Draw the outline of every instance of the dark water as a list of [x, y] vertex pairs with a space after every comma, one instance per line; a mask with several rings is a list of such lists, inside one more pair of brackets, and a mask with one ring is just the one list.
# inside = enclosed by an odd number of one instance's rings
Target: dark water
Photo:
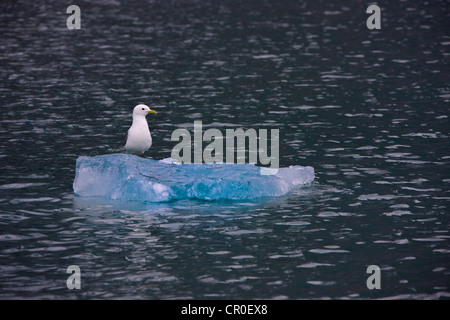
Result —
[[[366, 11], [369, 1], [103, 1], [76, 1], [81, 9], [81, 30], [66, 29], [66, 9], [73, 1], [2, 1], [0, 5], [0, 164], [0, 299], [122, 298], [151, 299], [191, 298], [356, 299], [390, 298], [434, 299], [450, 297], [449, 201], [450, 197], [449, 109], [450, 7], [448, 1], [380, 1], [382, 30], [367, 30]], [[77, 197], [72, 190], [76, 157], [123, 152], [125, 133], [131, 122], [131, 110], [137, 103], [146, 103], [159, 112], [149, 120], [154, 143], [148, 155], [156, 159], [168, 158], [175, 143], [169, 139], [176, 128], [191, 128], [195, 119], [223, 131], [235, 127], [280, 129], [280, 166], [309, 165], [316, 169], [316, 180], [310, 188], [300, 189], [286, 197], [244, 202], [213, 202], [185, 201], [157, 204], [108, 202]], [[68, 290], [66, 267], [77, 264], [81, 270], [81, 290]], [[369, 290], [366, 285], [368, 265], [381, 267], [381, 289]]]

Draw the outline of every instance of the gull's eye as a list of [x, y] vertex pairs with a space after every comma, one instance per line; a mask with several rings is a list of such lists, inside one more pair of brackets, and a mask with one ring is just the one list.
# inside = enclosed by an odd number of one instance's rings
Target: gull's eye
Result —
[[142, 108], [142, 110], [145, 110], [145, 108]]

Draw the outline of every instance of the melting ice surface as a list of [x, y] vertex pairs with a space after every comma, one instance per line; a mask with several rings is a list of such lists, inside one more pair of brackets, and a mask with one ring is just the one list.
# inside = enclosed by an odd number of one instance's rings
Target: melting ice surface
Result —
[[277, 175], [262, 175], [259, 167], [252, 164], [173, 164], [171, 159], [155, 160], [124, 154], [112, 154], [91, 157], [85, 156], [79, 157], [76, 162], [76, 171], [73, 186], [75, 193], [81, 196], [98, 197], [121, 200], [134, 200], [150, 202], [161, 202], [179, 199], [195, 199], [210, 200], [229, 199], [234, 200], [251, 199], [284, 195], [298, 187], [311, 184], [314, 179], [314, 171], [313, 167], [293, 166], [278, 169]]

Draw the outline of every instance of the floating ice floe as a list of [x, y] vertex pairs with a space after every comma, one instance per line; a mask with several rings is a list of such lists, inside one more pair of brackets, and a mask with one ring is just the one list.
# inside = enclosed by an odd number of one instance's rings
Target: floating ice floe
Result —
[[73, 185], [74, 192], [80, 196], [122, 200], [133, 200], [149, 202], [160, 202], [183, 199], [218, 200], [222, 199], [239, 200], [281, 196], [286, 194], [299, 187], [311, 184], [314, 179], [314, 169], [309, 166], [291, 166], [287, 168], [279, 168], [277, 173], [272, 175], [261, 174], [261, 167], [251, 164], [178, 164], [172, 163], [171, 159], [156, 160], [125, 154], [112, 154], [91, 157], [82, 156], [77, 159], [75, 178]]

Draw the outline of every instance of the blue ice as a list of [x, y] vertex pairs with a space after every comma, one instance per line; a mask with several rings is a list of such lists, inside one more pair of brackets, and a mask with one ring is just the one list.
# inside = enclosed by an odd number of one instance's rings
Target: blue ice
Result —
[[314, 171], [313, 167], [293, 166], [278, 169], [277, 173], [273, 175], [261, 175], [261, 168], [252, 164], [174, 164], [170, 159], [156, 160], [125, 154], [111, 154], [91, 157], [82, 156], [77, 159], [75, 178], [73, 185], [74, 192], [79, 196], [92, 197], [99, 197], [118, 200], [133, 200], [149, 202], [162, 202], [180, 199], [218, 200], [222, 199], [239, 200], [281, 196], [286, 194], [299, 187], [310, 185], [314, 179]]

